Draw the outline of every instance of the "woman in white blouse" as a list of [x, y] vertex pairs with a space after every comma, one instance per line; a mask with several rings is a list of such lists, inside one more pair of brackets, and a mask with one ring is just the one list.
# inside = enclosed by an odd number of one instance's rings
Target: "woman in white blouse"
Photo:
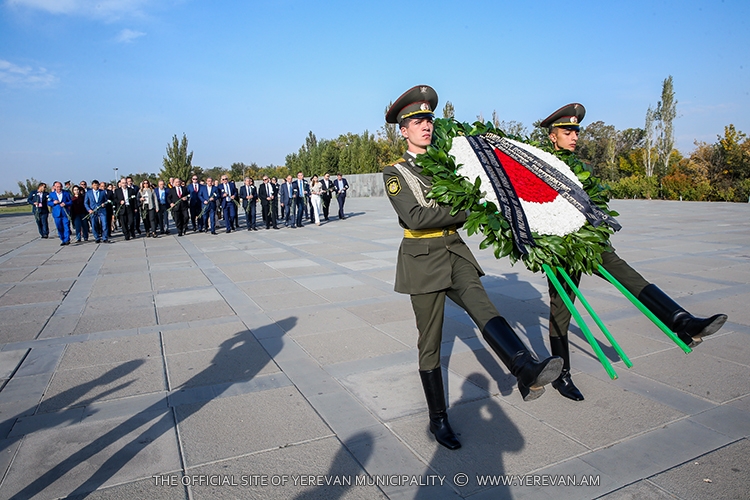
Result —
[[314, 221], [319, 227], [320, 223], [320, 218], [322, 210], [322, 201], [321, 197], [322, 191], [322, 183], [319, 182], [317, 175], [313, 175], [311, 179], [310, 189], [311, 197], [311, 203], [313, 207]]

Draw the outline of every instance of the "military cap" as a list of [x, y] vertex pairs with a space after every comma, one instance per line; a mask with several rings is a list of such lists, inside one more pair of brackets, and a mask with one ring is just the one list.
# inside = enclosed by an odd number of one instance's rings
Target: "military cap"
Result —
[[580, 123], [583, 119], [585, 115], [585, 108], [582, 104], [576, 103], [572, 103], [558, 109], [540, 123], [540, 127], [550, 129], [556, 127], [566, 128], [576, 130], [580, 130]]
[[434, 111], [438, 103], [438, 97], [436, 92], [432, 87], [425, 85], [419, 85], [410, 89], [400, 96], [391, 106], [386, 113], [386, 123], [398, 123], [407, 118], [422, 116], [428, 116], [434, 119]]

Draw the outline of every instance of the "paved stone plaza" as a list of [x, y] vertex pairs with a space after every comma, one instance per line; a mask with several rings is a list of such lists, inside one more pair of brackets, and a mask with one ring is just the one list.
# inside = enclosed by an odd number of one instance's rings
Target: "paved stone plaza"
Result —
[[[572, 403], [550, 388], [540, 400], [523, 403], [510, 375], [483, 343], [465, 312], [452, 305], [447, 306], [443, 350], [452, 425], [464, 447], [454, 452], [438, 446], [429, 432], [426, 406], [417, 371], [416, 330], [408, 297], [393, 292], [396, 253], [402, 233], [386, 198], [350, 198], [348, 219], [305, 228], [123, 241], [117, 232], [114, 245], [83, 244], [60, 247], [55, 235], [40, 241], [32, 215], [0, 216], [0, 498], [316, 499], [571, 498], [650, 499], [749, 498], [750, 468], [750, 206], [746, 204], [614, 201], [624, 228], [613, 240], [621, 256], [695, 314], [728, 313], [728, 324], [687, 356], [610, 285], [597, 277], [584, 277], [582, 289], [635, 365], [613, 364], [620, 378], [611, 381], [576, 327], [571, 334], [574, 380], [587, 400]], [[496, 306], [540, 354], [548, 354], [547, 327], [548, 297], [545, 278], [478, 249], [479, 238], [467, 239], [487, 274], [483, 282]], [[615, 362], [615, 351], [603, 343], [604, 352]]]

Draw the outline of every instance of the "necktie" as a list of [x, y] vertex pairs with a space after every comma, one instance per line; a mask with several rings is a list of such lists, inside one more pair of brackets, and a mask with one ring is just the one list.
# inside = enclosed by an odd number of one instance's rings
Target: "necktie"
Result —
[[99, 204], [98, 203], [98, 191], [95, 191], [94, 194], [95, 199], [95, 203]]
[[181, 191], [180, 187], [177, 187], [177, 190], [178, 198], [181, 198]]

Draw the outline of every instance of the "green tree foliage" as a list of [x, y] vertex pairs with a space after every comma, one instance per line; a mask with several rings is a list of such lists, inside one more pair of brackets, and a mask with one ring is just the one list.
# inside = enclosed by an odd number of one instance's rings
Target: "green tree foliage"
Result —
[[310, 131], [304, 145], [300, 147], [299, 152], [286, 155], [286, 166], [293, 174], [301, 170], [306, 176], [340, 172], [346, 174], [371, 173], [380, 171], [383, 165], [398, 159], [405, 149], [401, 141], [397, 142], [394, 136], [388, 136], [387, 130], [382, 132], [379, 139], [366, 130], [361, 134], [346, 133], [341, 135], [336, 139], [330, 140], [324, 139], [320, 140]]
[[454, 118], [455, 114], [455, 110], [453, 105], [450, 101], [446, 101], [446, 103], [443, 108], [443, 118], [450, 119]]
[[192, 175], [192, 162], [193, 152], [188, 153], [188, 141], [186, 136], [183, 132], [182, 141], [178, 140], [178, 136], [174, 134], [171, 144], [168, 144], [166, 150], [166, 156], [163, 157], [163, 166], [160, 175], [162, 179], [179, 178], [184, 181]]
[[[31, 179], [27, 179], [24, 181], [17, 181], [17, 185], [19, 186], [20, 192], [20, 196], [27, 197], [31, 192], [35, 192], [40, 182], [36, 179], [32, 177]], [[13, 197], [13, 193], [9, 192]]]
[[656, 124], [658, 135], [656, 141], [656, 148], [658, 155], [658, 161], [659, 175], [665, 175], [669, 170], [671, 155], [674, 148], [674, 137], [673, 122], [677, 115], [676, 110], [677, 101], [674, 98], [673, 78], [671, 75], [663, 81], [661, 99], [657, 105], [655, 112], [655, 118], [658, 120]]

